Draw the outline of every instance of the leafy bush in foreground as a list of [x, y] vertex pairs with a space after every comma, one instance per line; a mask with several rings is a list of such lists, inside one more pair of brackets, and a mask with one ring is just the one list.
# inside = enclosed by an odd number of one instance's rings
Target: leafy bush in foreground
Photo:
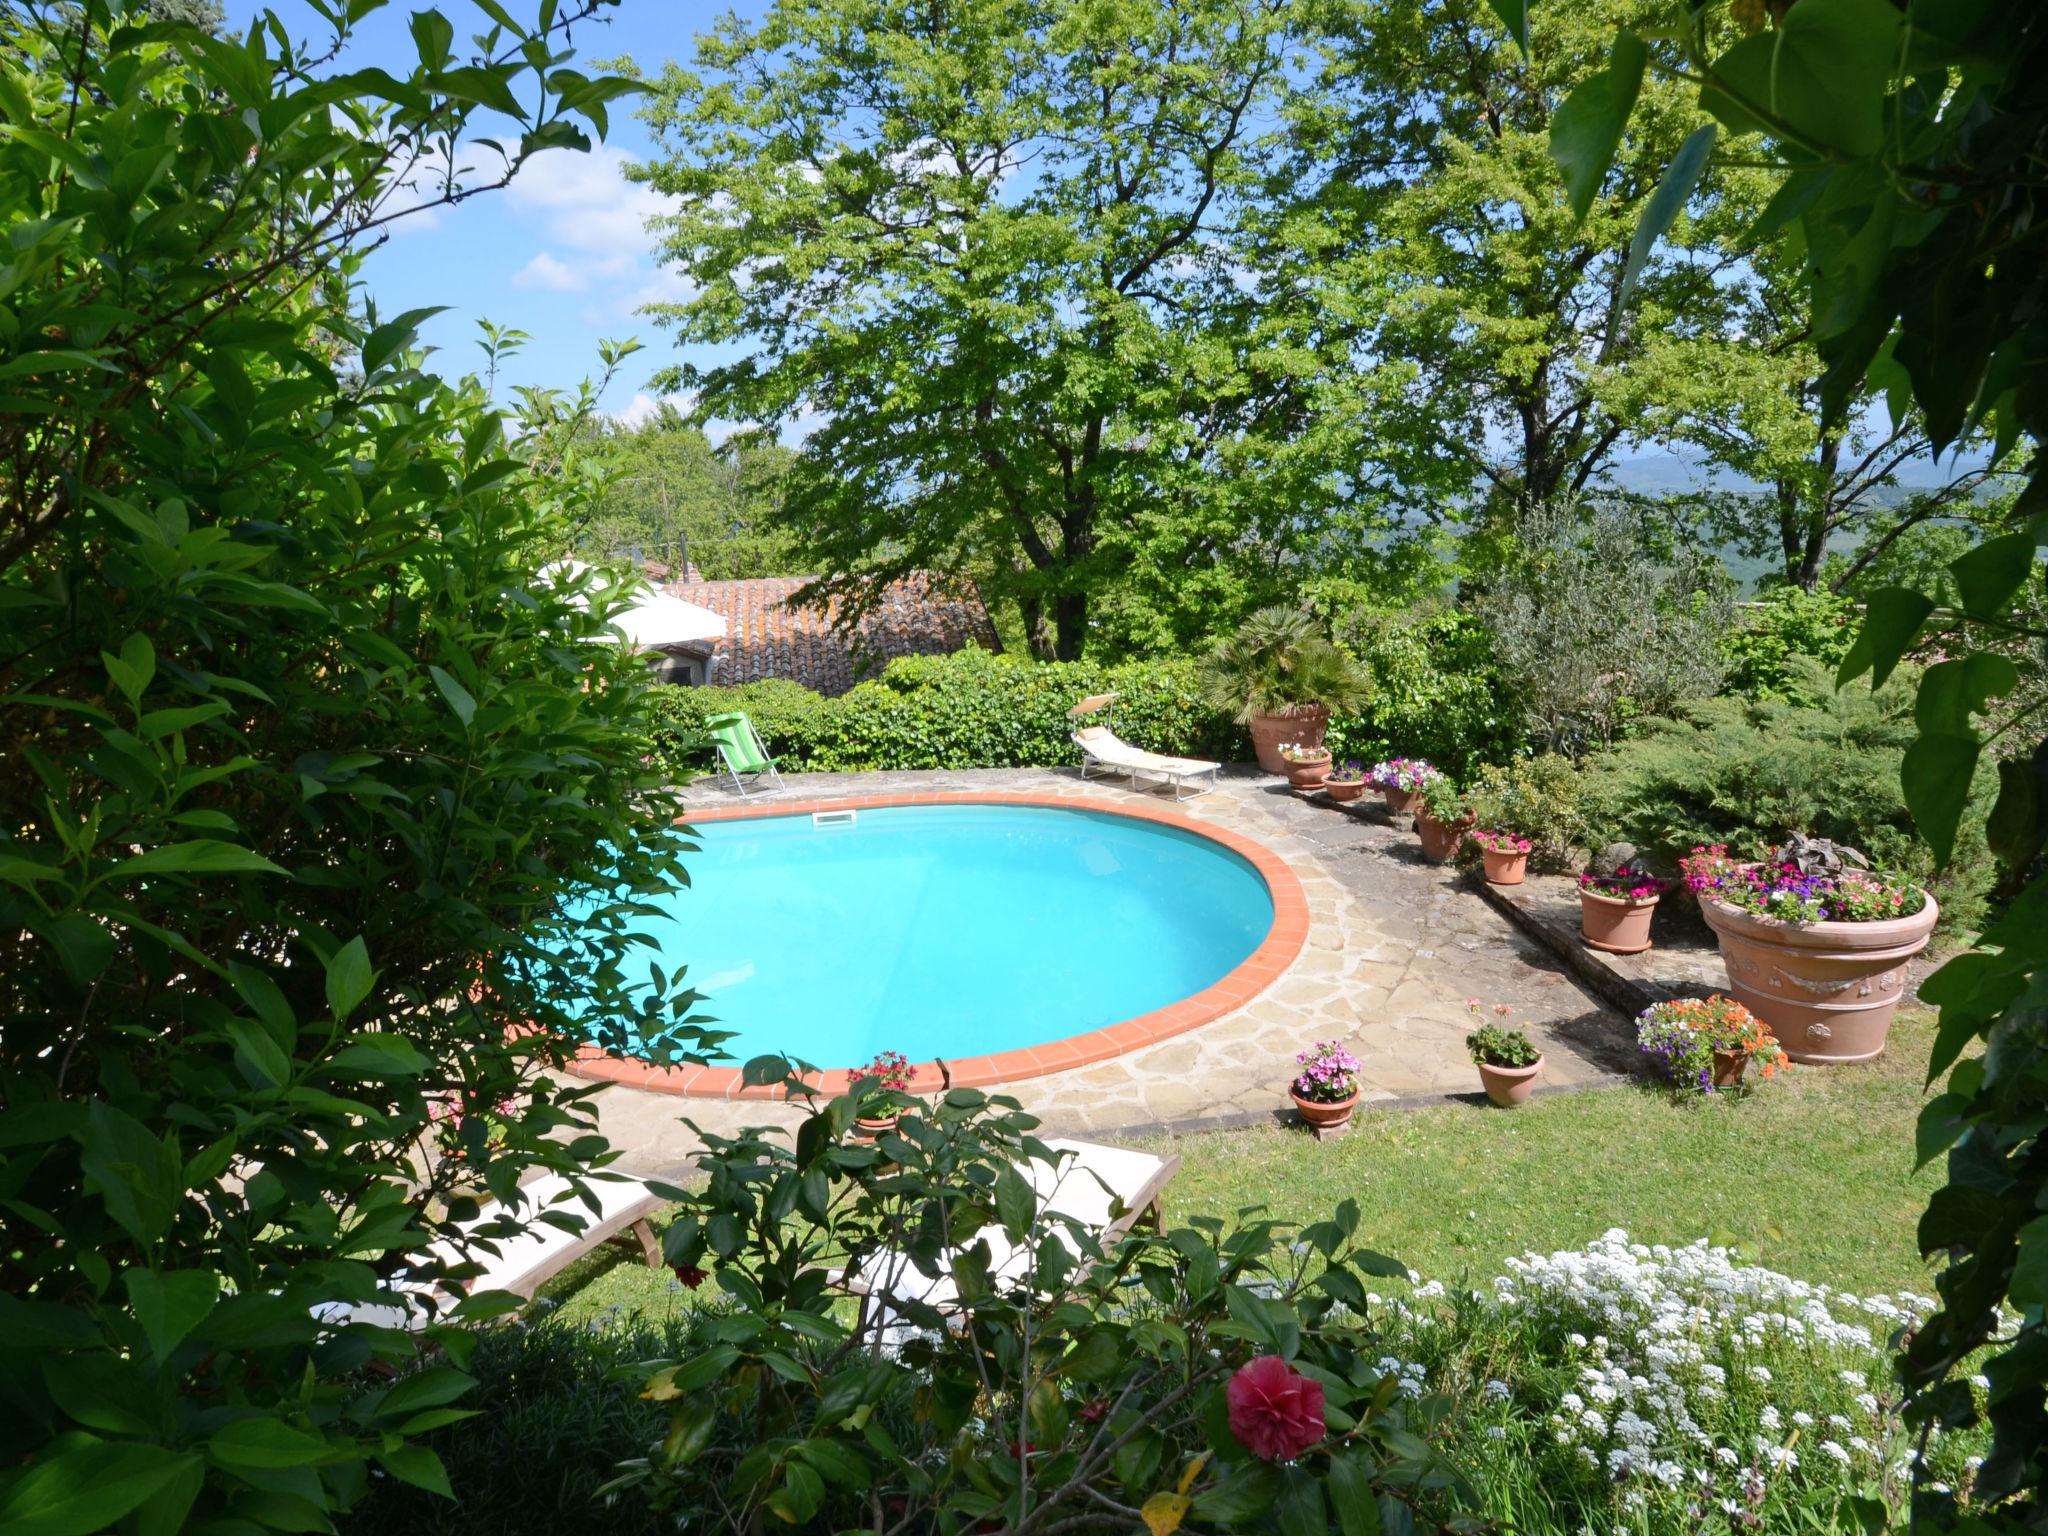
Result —
[[[1350, 1200], [1288, 1245], [1280, 1225], [1252, 1213], [1099, 1243], [1093, 1229], [1043, 1210], [1028, 1165], [1049, 1179], [1060, 1162], [1013, 1100], [956, 1089], [914, 1108], [873, 1143], [850, 1137], [860, 1092], [814, 1103], [796, 1129], [705, 1136], [704, 1185], [691, 1191], [665, 1236], [665, 1253], [687, 1279], [714, 1286], [738, 1304], [728, 1315], [703, 1316], [686, 1352], [650, 1367], [645, 1389], [669, 1420], [622, 1478], [660, 1509], [733, 1531], [796, 1526], [1048, 1536], [1070, 1530], [1268, 1529], [1277, 1514], [1282, 1530], [1410, 1530], [1414, 1502], [1450, 1503], [1464, 1495], [1427, 1442], [1435, 1407], [1404, 1392], [1401, 1361], [1388, 1359], [1365, 1315], [1364, 1276], [1405, 1276], [1401, 1265], [1357, 1245], [1358, 1206]], [[747, 1069], [755, 1080], [781, 1081], [781, 1062], [765, 1057]]]
[[[435, 1489], [445, 1473], [416, 1435], [463, 1412], [469, 1333], [441, 1323], [423, 1334], [320, 1320], [315, 1309], [367, 1300], [441, 1230], [443, 1177], [421, 1169], [436, 1111], [450, 1102], [509, 1106], [474, 1128], [465, 1159], [502, 1196], [531, 1168], [582, 1178], [604, 1155], [585, 1090], [552, 1077], [577, 1033], [622, 1031], [621, 964], [639, 899], [675, 871], [665, 796], [643, 773], [645, 668], [605, 640], [603, 599], [535, 574], [570, 529], [577, 477], [543, 482], [482, 387], [426, 375], [409, 349], [417, 314], [374, 325], [349, 310], [350, 237], [374, 227], [414, 151], [458, 144], [478, 100], [526, 101], [527, 151], [578, 141], [616, 85], [556, 70], [546, 34], [515, 44], [509, 22], [476, 46], [512, 62], [458, 61], [438, 13], [415, 16], [416, 70], [335, 75], [324, 43], [305, 50], [258, 26], [244, 46], [84, 0], [71, 6], [0, 8], [0, 214], [8, 233], [0, 307], [0, 730], [0, 1529], [18, 1533], [322, 1530], [373, 1471]], [[447, 1356], [399, 1386], [379, 1372], [438, 1344]], [[634, 1021], [661, 1037], [667, 1013]]]
[[655, 1325], [637, 1318], [574, 1326], [544, 1316], [539, 1321], [490, 1329], [479, 1338], [465, 1366], [477, 1383], [469, 1399], [477, 1415], [427, 1433], [423, 1442], [440, 1457], [456, 1496], [451, 1500], [390, 1478], [373, 1479], [367, 1498], [340, 1523], [343, 1536], [501, 1536], [505, 1532], [601, 1533], [605, 1536], [646, 1536], [674, 1527], [638, 1497], [600, 1497], [599, 1490], [615, 1476], [621, 1455], [661, 1432], [668, 1411], [642, 1398], [636, 1363], [682, 1350], [689, 1339], [687, 1321]]

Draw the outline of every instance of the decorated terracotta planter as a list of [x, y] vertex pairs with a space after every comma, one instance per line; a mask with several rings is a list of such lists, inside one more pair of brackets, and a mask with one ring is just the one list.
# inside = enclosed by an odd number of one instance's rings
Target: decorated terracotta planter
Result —
[[1523, 884], [1527, 865], [1530, 856], [1527, 851], [1482, 849], [1485, 880], [1491, 884], [1506, 886]]
[[1248, 723], [1256, 760], [1260, 768], [1269, 773], [1286, 773], [1287, 766], [1280, 754], [1280, 746], [1287, 744], [1309, 747], [1320, 747], [1324, 741], [1329, 718], [1328, 711], [1320, 706], [1307, 706], [1287, 713], [1254, 715]]
[[1298, 790], [1312, 790], [1322, 787], [1332, 766], [1332, 757], [1324, 752], [1319, 758], [1303, 761], [1291, 761], [1283, 758], [1284, 771], [1291, 786]]
[[1326, 780], [1322, 787], [1334, 802], [1349, 804], [1360, 799], [1368, 787], [1364, 779], [1348, 781]]
[[1740, 1084], [1744, 1077], [1751, 1058], [1750, 1051], [1726, 1051], [1715, 1049], [1712, 1053], [1712, 1082], [1715, 1089], [1719, 1090], [1732, 1088]]
[[1582, 906], [1582, 938], [1589, 947], [1606, 952], [1620, 954], [1640, 953], [1651, 948], [1650, 920], [1661, 897], [1634, 898], [1608, 895], [1582, 887], [1580, 891]]
[[1452, 823], [1439, 821], [1425, 809], [1416, 812], [1415, 826], [1420, 839], [1423, 856], [1433, 862], [1447, 862], [1455, 856], [1466, 832], [1474, 822], [1468, 817]]
[[1484, 1062], [1476, 1063], [1488, 1101], [1499, 1107], [1510, 1108], [1520, 1105], [1532, 1095], [1545, 1063], [1545, 1058], [1539, 1055], [1536, 1061], [1526, 1066], [1516, 1067], [1501, 1066]]
[[1794, 924], [1746, 911], [1708, 897], [1701, 901], [1702, 914], [1716, 933], [1734, 997], [1764, 1022], [1794, 1062], [1827, 1064], [1865, 1061], [1882, 1053], [1890, 1024], [1907, 986], [1908, 962], [1926, 948], [1939, 915], [1935, 900], [1928, 894], [1920, 911], [1908, 917], [1868, 922], [1830, 921]]
[[1339, 1101], [1324, 1102], [1307, 1099], [1290, 1091], [1290, 1097], [1302, 1119], [1307, 1125], [1321, 1133], [1335, 1130], [1349, 1124], [1360, 1096], [1356, 1090], [1348, 1097]]
[[1382, 784], [1380, 791], [1391, 815], [1396, 819], [1413, 814], [1420, 803], [1420, 790], [1407, 790]]

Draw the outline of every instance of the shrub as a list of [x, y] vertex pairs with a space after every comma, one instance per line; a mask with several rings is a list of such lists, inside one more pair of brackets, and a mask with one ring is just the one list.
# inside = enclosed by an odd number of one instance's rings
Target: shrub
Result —
[[[1445, 1443], [1481, 1494], [1487, 1516], [1514, 1530], [1844, 1532], [1902, 1528], [1916, 1431], [1903, 1422], [1886, 1340], [1924, 1318], [1934, 1304], [1922, 1297], [1850, 1294], [1750, 1265], [1704, 1241], [1680, 1248], [1634, 1244], [1618, 1229], [1581, 1249], [1513, 1259], [1488, 1291], [1455, 1291], [1442, 1301], [1398, 1313], [1408, 1325], [1396, 1349], [1423, 1366], [1433, 1389], [1454, 1401]], [[1927, 1450], [1930, 1475], [1967, 1488], [1971, 1457], [1987, 1436], [1935, 1434]]]
[[1502, 760], [1521, 750], [1525, 738], [1520, 710], [1495, 658], [1491, 634], [1473, 613], [1454, 609], [1441, 609], [1420, 614], [1356, 616], [1343, 627], [1340, 635], [1363, 662], [1373, 682], [1373, 696], [1364, 713], [1332, 720], [1327, 741], [1335, 754], [1369, 760], [1400, 755], [1425, 758], [1461, 776], [1481, 762]]
[[636, 1363], [687, 1349], [693, 1320], [653, 1324], [638, 1318], [569, 1325], [542, 1314], [539, 1320], [490, 1329], [478, 1337], [465, 1365], [477, 1383], [473, 1394], [483, 1412], [426, 1433], [421, 1443], [440, 1457], [456, 1497], [452, 1500], [390, 1478], [373, 1479], [368, 1496], [341, 1523], [342, 1536], [498, 1536], [507, 1532], [546, 1532], [556, 1536], [649, 1536], [674, 1528], [638, 1498], [599, 1495], [615, 1475], [622, 1452], [661, 1432], [667, 1410], [638, 1396]]
[[1814, 675], [1791, 664], [1792, 656], [1810, 656], [1832, 670], [1847, 653], [1854, 638], [1855, 602], [1824, 588], [1811, 593], [1792, 585], [1769, 590], [1760, 601], [1742, 606], [1720, 638], [1721, 651], [1727, 665], [1722, 690], [1754, 699], [1787, 698], [1805, 705], [1818, 705], [1822, 699], [1808, 691]]
[[[1699, 845], [1725, 844], [1736, 857], [1755, 860], [1795, 831], [1860, 848], [1873, 865], [1900, 872], [1935, 892], [1948, 928], [1969, 928], [1981, 918], [1991, 877], [1981, 811], [1974, 812], [1952, 864], [1938, 875], [1930, 852], [1917, 834], [1900, 790], [1900, 765], [1913, 735], [1913, 678], [1902, 675], [1876, 691], [1859, 686], [1834, 692], [1819, 662], [1790, 658], [1794, 687], [1824, 702], [1811, 708], [1780, 699], [1754, 701], [1727, 697], [1694, 702], [1672, 718], [1646, 722], [1638, 736], [1587, 762], [1585, 811], [1596, 841], [1616, 836], [1674, 861]], [[1976, 804], [1988, 799], [1989, 765], [1978, 770], [1988, 784]]]
[[1480, 827], [1519, 834], [1531, 843], [1532, 864], [1540, 868], [1561, 869], [1575, 864], [1577, 852], [1588, 840], [1582, 807], [1583, 775], [1577, 765], [1561, 754], [1545, 754], [1480, 768], [1469, 794]]
[[[553, 1075], [579, 1034], [622, 1043], [630, 1005], [619, 982], [639, 901], [676, 873], [671, 801], [645, 773], [645, 668], [606, 639], [603, 596], [536, 572], [567, 540], [588, 483], [570, 464], [544, 479], [531, 462], [595, 403], [542, 400], [523, 440], [477, 380], [454, 386], [423, 371], [409, 315], [377, 324], [352, 312], [350, 235], [376, 226], [424, 145], [460, 162], [472, 103], [522, 101], [533, 150], [574, 140], [624, 84], [559, 70], [556, 32], [589, 11], [571, 4], [521, 47], [505, 22], [460, 59], [437, 12], [413, 18], [418, 67], [338, 73], [271, 23], [236, 45], [173, 22], [130, 27], [130, 7], [83, 0], [62, 8], [0, 7], [0, 214], [9, 235], [0, 348], [10, 407], [0, 418], [0, 1258], [0, 1527], [13, 1532], [323, 1530], [377, 1472], [434, 1489], [444, 1469], [414, 1438], [468, 1393], [467, 1332], [440, 1322], [416, 1335], [315, 1313], [373, 1300], [401, 1266], [430, 1281], [463, 1272], [432, 1257], [447, 1175], [418, 1167], [444, 1098], [508, 1108], [466, 1121], [461, 1164], [505, 1197], [528, 1169], [582, 1178], [604, 1157], [588, 1095]], [[438, 1346], [447, 1354], [396, 1390], [387, 1371]], [[506, 1298], [480, 1293], [455, 1310], [489, 1316]], [[670, 1011], [632, 1021], [662, 1039]]]
[[[1057, 1160], [1014, 1101], [955, 1088], [871, 1143], [852, 1139], [854, 1099], [813, 1100], [796, 1130], [705, 1136], [704, 1185], [691, 1191], [664, 1240], [667, 1258], [736, 1300], [735, 1313], [702, 1321], [688, 1351], [650, 1365], [644, 1390], [668, 1417], [621, 1479], [655, 1505], [713, 1529], [750, 1530], [774, 1523], [830, 1530], [960, 1531], [986, 1527], [1035, 1536], [1096, 1524], [1111, 1529], [1268, 1529], [1277, 1504], [1287, 1529], [1408, 1529], [1407, 1501], [1456, 1482], [1430, 1449], [1431, 1406], [1405, 1393], [1405, 1367], [1380, 1348], [1362, 1277], [1405, 1277], [1403, 1266], [1357, 1245], [1354, 1201], [1285, 1243], [1280, 1225], [1251, 1214], [1100, 1243], [1090, 1227], [1042, 1212], [1038, 1189]], [[784, 1081], [772, 1057], [748, 1066], [756, 1081]]]
[[763, 682], [728, 688], [658, 688], [656, 729], [665, 761], [706, 763], [708, 752], [690, 741], [706, 714], [745, 708], [786, 770], [863, 771], [1060, 766], [1078, 761], [1068, 712], [1082, 697], [1109, 691], [1119, 695], [1109, 715], [1119, 735], [1139, 746], [1166, 753], [1235, 761], [1249, 756], [1248, 743], [1226, 713], [1203, 701], [1196, 664], [1185, 660], [1134, 662], [1103, 666], [1082, 662], [1041, 663], [970, 648], [948, 655], [899, 658], [840, 698], [825, 698], [788, 681]]
[[1728, 574], [1710, 557], [1685, 547], [1664, 551], [1647, 546], [1637, 517], [1624, 504], [1603, 504], [1534, 511], [1523, 524], [1515, 556], [1481, 606], [1503, 668], [1524, 705], [1530, 736], [1548, 747], [1575, 755], [1616, 740], [1635, 718], [1668, 710], [1682, 699], [1714, 694], [1721, 681], [1720, 639], [1729, 626]]

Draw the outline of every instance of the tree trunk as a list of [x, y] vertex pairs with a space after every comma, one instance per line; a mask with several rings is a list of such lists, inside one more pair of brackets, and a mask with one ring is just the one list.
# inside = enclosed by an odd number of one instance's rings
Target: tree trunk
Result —
[[1056, 645], [1055, 638], [1047, 619], [1042, 599], [1033, 593], [1020, 596], [1018, 602], [1027, 646], [1033, 659], [1039, 661], [1055, 660]]
[[1064, 593], [1054, 599], [1054, 615], [1056, 627], [1056, 658], [1065, 661], [1076, 661], [1082, 658], [1086, 638], [1088, 598], [1086, 593]]

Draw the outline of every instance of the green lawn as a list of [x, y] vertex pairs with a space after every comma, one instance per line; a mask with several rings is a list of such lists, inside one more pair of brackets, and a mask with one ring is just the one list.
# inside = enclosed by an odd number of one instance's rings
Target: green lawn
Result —
[[1259, 1204], [1291, 1220], [1315, 1219], [1348, 1195], [1358, 1201], [1367, 1239], [1431, 1278], [1489, 1280], [1507, 1255], [1580, 1245], [1617, 1225], [1638, 1241], [1680, 1243], [1704, 1236], [1740, 1246], [1753, 1259], [1800, 1278], [1847, 1288], [1931, 1291], [1930, 1271], [1917, 1259], [1913, 1231], [1941, 1166], [1913, 1172], [1914, 1124], [1934, 1025], [1931, 1013], [1899, 1019], [1884, 1058], [1863, 1067], [1792, 1068], [1747, 1097], [1673, 1103], [1667, 1094], [1636, 1085], [1543, 1096], [1514, 1112], [1465, 1105], [1360, 1114], [1348, 1138], [1325, 1144], [1280, 1127], [1152, 1140], [1146, 1146], [1179, 1151], [1184, 1164], [1170, 1191], [1169, 1216]]
[[[1581, 1245], [1616, 1225], [1642, 1241], [1680, 1243], [1706, 1235], [1786, 1273], [1855, 1290], [1932, 1290], [1929, 1272], [1916, 1257], [1912, 1232], [1940, 1168], [1912, 1171], [1913, 1128], [1932, 1031], [1931, 1014], [1900, 1018], [1885, 1059], [1863, 1067], [1793, 1069], [1745, 1098], [1673, 1103], [1665, 1093], [1636, 1085], [1544, 1096], [1511, 1113], [1466, 1104], [1362, 1114], [1347, 1139], [1319, 1144], [1300, 1131], [1271, 1127], [1153, 1139], [1141, 1145], [1180, 1153], [1184, 1166], [1169, 1191], [1169, 1219], [1260, 1205], [1289, 1220], [1315, 1220], [1348, 1196], [1359, 1201], [1367, 1240], [1431, 1278], [1488, 1280], [1509, 1254]], [[661, 1317], [676, 1309], [680, 1293], [668, 1276], [629, 1262], [600, 1270], [609, 1255], [565, 1276], [549, 1289], [574, 1316], [596, 1315], [613, 1306]]]

